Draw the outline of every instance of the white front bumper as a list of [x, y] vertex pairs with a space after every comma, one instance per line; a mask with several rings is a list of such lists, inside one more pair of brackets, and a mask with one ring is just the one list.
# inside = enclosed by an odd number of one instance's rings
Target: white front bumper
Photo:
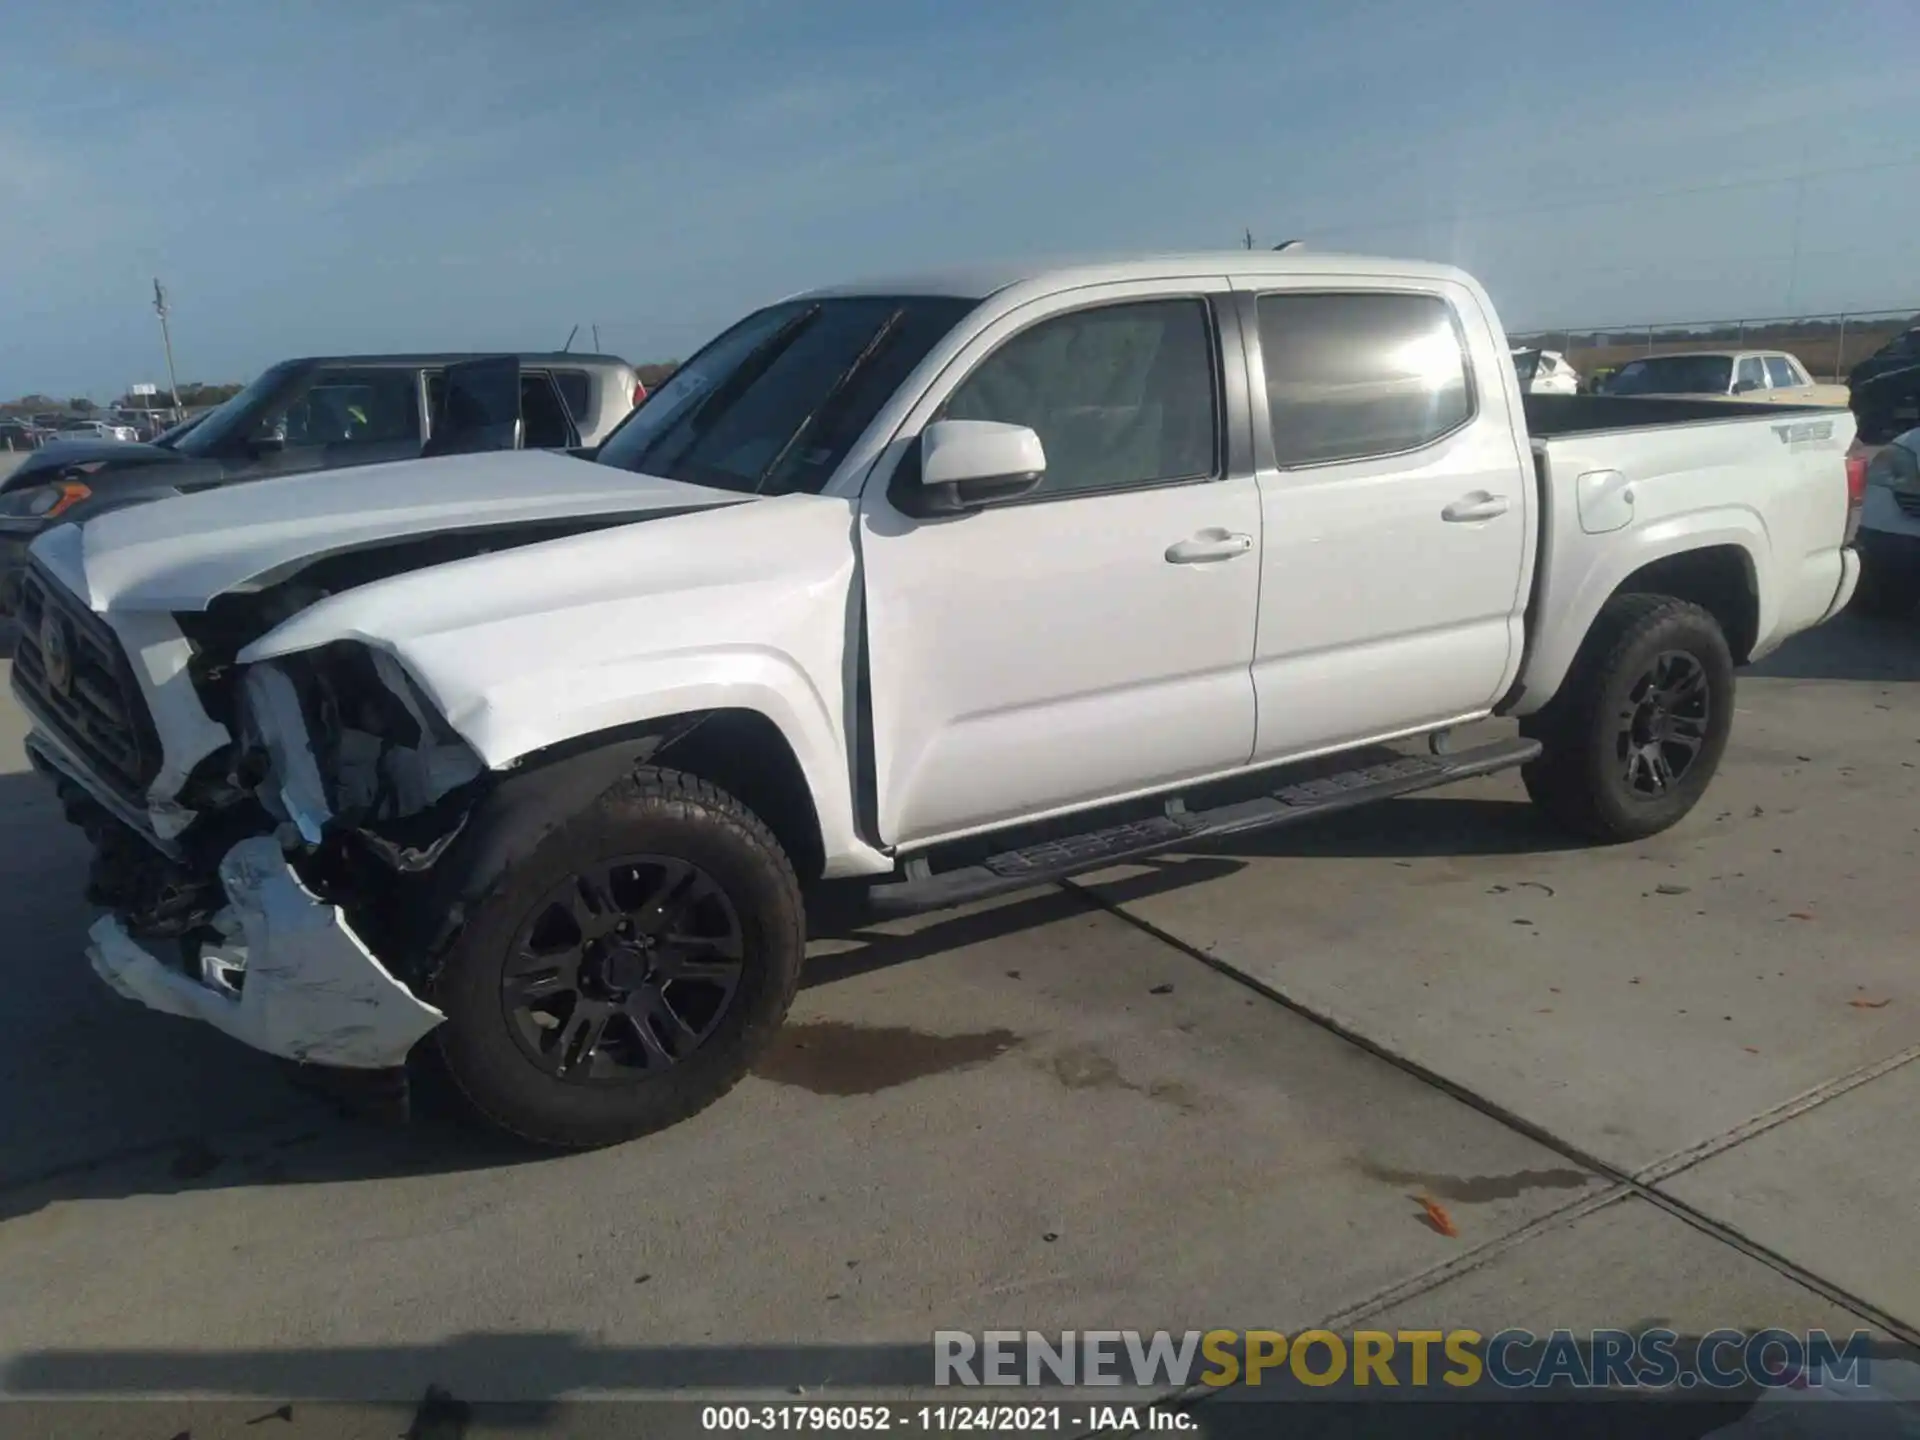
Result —
[[222, 860], [219, 873], [231, 906], [221, 914], [242, 943], [218, 948], [223, 961], [244, 971], [238, 992], [184, 974], [150, 954], [110, 915], [91, 927], [88, 955], [95, 971], [118, 993], [165, 1013], [203, 1020], [255, 1049], [296, 1061], [357, 1069], [383, 1069], [400, 1065], [414, 1044], [446, 1017], [397, 980], [352, 931], [339, 909], [314, 897], [291, 871], [277, 841], [264, 835], [239, 842]]

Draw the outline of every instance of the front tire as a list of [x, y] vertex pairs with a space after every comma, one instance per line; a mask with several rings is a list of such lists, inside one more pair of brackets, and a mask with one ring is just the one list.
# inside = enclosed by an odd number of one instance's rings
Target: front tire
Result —
[[1586, 839], [1615, 843], [1640, 839], [1671, 828], [1697, 805], [1718, 767], [1731, 731], [1735, 686], [1732, 656], [1720, 625], [1700, 606], [1669, 597], [1634, 594], [1615, 597], [1602, 608], [1559, 694], [1542, 713], [1522, 723], [1522, 733], [1543, 741], [1543, 755], [1522, 768], [1522, 779], [1533, 802], [1559, 825]]
[[779, 1031], [797, 987], [805, 946], [803, 898], [790, 861], [764, 823], [732, 796], [690, 774], [645, 767], [550, 834], [499, 880], [462, 929], [434, 980], [432, 999], [449, 1017], [436, 1033], [441, 1055], [457, 1089], [486, 1122], [537, 1144], [564, 1149], [596, 1148], [651, 1133], [698, 1113], [734, 1087]]

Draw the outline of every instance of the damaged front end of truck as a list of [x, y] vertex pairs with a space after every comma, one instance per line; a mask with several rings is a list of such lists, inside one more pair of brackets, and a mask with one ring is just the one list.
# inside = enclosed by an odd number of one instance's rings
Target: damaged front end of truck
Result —
[[[12, 687], [34, 724], [25, 744], [33, 766], [53, 783], [66, 815], [94, 844], [86, 898], [106, 912], [89, 929], [88, 960], [111, 989], [158, 1011], [200, 1020], [293, 1066], [300, 1077], [361, 1108], [404, 1109], [406, 1057], [445, 1017], [429, 1000], [432, 966], [498, 858], [465, 858], [457, 876], [446, 862], [484, 804], [520, 804], [518, 823], [529, 844], [565, 814], [566, 765], [531, 787], [556, 803], [531, 809], [513, 793], [520, 766], [492, 769], [447, 721], [392, 650], [362, 639], [340, 639], [268, 658], [242, 660], [247, 648], [323, 600], [381, 579], [638, 518], [616, 513], [452, 535], [419, 536], [284, 567], [186, 608], [90, 606], [77, 533], [49, 535], [23, 579]], [[602, 754], [588, 783], [603, 785], [659, 742], [657, 735]]]
[[[314, 592], [232, 597], [197, 615], [126, 617], [127, 638], [37, 567], [26, 581], [14, 686], [36, 723], [26, 745], [33, 764], [54, 783], [66, 814], [95, 844], [86, 898], [107, 911], [90, 929], [88, 959], [111, 988], [156, 1010], [199, 1019], [262, 1051], [316, 1070], [395, 1071], [442, 1014], [419, 995], [433, 929], [434, 870], [497, 778], [426, 700], [399, 662], [383, 650], [350, 641], [239, 667], [233, 653]], [[206, 751], [181, 765], [183, 743]]]

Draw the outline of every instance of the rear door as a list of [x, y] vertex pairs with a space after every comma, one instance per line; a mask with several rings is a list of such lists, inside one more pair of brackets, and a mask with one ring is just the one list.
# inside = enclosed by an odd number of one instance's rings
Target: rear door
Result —
[[[1031, 303], [995, 320], [973, 339], [910, 413], [892, 450], [897, 464], [877, 466], [864, 488], [859, 528], [866, 595], [877, 832], [885, 842], [911, 846], [1155, 789], [1244, 766], [1253, 746], [1255, 715], [1250, 671], [1260, 576], [1260, 498], [1251, 472], [1243, 349], [1224, 277], [1093, 286]], [[1038, 491], [957, 516], [913, 519], [889, 499], [889, 480], [925, 425], [939, 418], [1024, 424], [1040, 434], [1048, 469]]]
[[1247, 282], [1241, 305], [1243, 327], [1253, 339], [1249, 365], [1264, 546], [1253, 679], [1259, 709], [1255, 761], [1270, 762], [1417, 730], [1488, 711], [1503, 691], [1521, 642], [1522, 583], [1536, 506], [1532, 467], [1511, 413], [1507, 355], [1471, 292], [1452, 283], [1334, 286], [1263, 279]]
[[429, 384], [431, 409], [430, 434], [419, 454], [429, 456], [520, 448], [523, 436], [521, 370], [517, 356], [498, 356], [451, 365], [438, 377], [439, 385]]

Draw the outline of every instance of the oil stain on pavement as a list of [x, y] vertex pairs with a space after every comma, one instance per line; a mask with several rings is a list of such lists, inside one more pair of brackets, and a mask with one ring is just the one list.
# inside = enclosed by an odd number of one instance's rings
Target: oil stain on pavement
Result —
[[1582, 1170], [1571, 1168], [1525, 1170], [1501, 1175], [1457, 1176], [1391, 1168], [1365, 1159], [1356, 1162], [1356, 1168], [1370, 1178], [1392, 1185], [1416, 1188], [1435, 1197], [1470, 1204], [1514, 1199], [1532, 1190], [1576, 1190], [1597, 1182], [1600, 1178]]
[[1200, 1099], [1190, 1088], [1176, 1081], [1158, 1081], [1142, 1084], [1124, 1079], [1116, 1063], [1110, 1057], [1089, 1048], [1072, 1048], [1053, 1056], [1048, 1069], [1064, 1088], [1077, 1091], [1098, 1090], [1133, 1092], [1191, 1113], [1200, 1108]]
[[837, 1021], [818, 1021], [788, 1025], [753, 1071], [758, 1078], [827, 1096], [844, 1097], [869, 1095], [927, 1077], [987, 1063], [1021, 1043], [1021, 1037], [1004, 1029], [945, 1035], [904, 1027], [863, 1026]]

